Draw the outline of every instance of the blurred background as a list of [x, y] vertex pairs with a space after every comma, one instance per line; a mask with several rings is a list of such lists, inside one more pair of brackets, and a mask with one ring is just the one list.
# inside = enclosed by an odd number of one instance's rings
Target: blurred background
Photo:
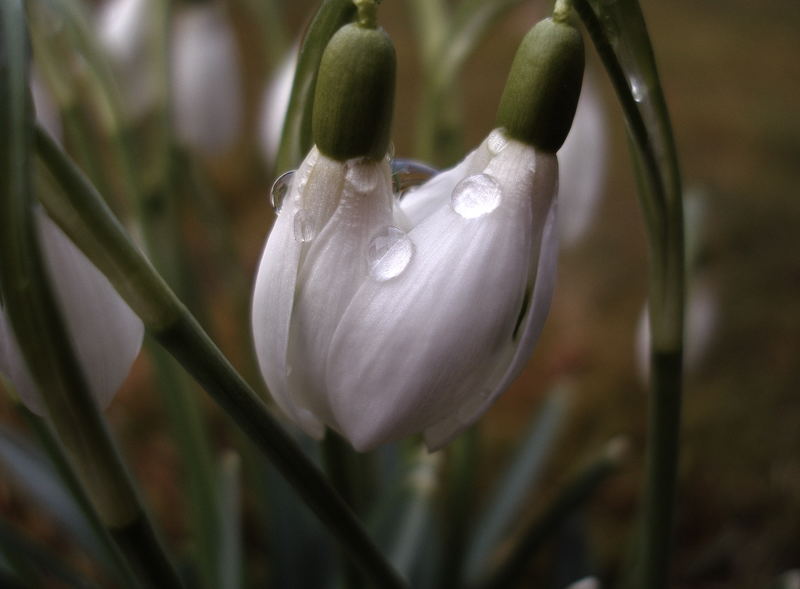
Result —
[[[675, 0], [670, 2], [642, 1], [675, 131], [686, 192], [690, 247], [687, 342], [688, 351], [673, 586], [682, 588], [767, 587], [785, 570], [800, 567], [800, 326], [800, 59], [800, 4], [795, 0]], [[587, 38], [589, 74], [603, 108], [605, 174], [601, 173], [591, 222], [575, 240], [563, 243], [555, 298], [543, 337], [525, 373], [479, 423], [483, 444], [475, 484], [479, 498], [514, 448], [553, 384], [567, 382], [571, 390], [569, 414], [557, 440], [540, 496], [531, 500], [531, 511], [538, 510], [580, 457], [592, 454], [614, 435], [629, 436], [632, 457], [590, 503], [586, 518], [592, 560], [601, 576], [613, 576], [623, 557], [640, 490], [647, 401], [646, 376], [637, 343], [647, 292], [647, 251], [622, 116], [611, 87]], [[273, 216], [268, 193], [277, 171], [262, 146], [273, 125], [263, 122], [265, 90], [305, 26], [317, 3], [304, 1], [277, 3], [280, 27], [252, 0], [223, 2], [235, 31], [235, 51], [241, 67], [241, 120], [233, 140], [220, 151], [196, 156], [199, 184], [179, 186], [180, 226], [192, 288], [190, 303], [235, 365], [254, 382], [249, 326], [242, 315], [256, 264]], [[148, 355], [143, 353], [107, 414], [146, 497], [172, 546], [185, 546], [187, 539], [181, 459], [173, 444]], [[522, 35], [550, 8], [544, 2], [517, 2], [484, 36], [466, 61], [452, 94], [463, 122], [460, 150], [473, 149], [490, 130], [508, 69]], [[393, 140], [396, 158], [419, 158], [417, 127], [424, 74], [417, 30], [406, 1], [384, 0], [379, 17], [396, 44], [399, 69]], [[0, 514], [81, 564], [81, 555], [8, 478], [0, 476]], [[238, 444], [225, 416], [202, 396], [216, 450]], [[249, 559], [257, 561], [262, 540], [256, 526], [243, 522]], [[10, 403], [0, 396], [0, 420], [13, 428], [23, 425]], [[454, 163], [451, 154], [439, 153], [430, 163], [440, 166]], [[213, 227], [229, 222], [228, 241], [220, 240]], [[219, 197], [212, 206], [198, 194], [206, 189]], [[562, 195], [561, 214], [570, 213], [569, 195]], [[238, 264], [219, 263], [231, 252]]]

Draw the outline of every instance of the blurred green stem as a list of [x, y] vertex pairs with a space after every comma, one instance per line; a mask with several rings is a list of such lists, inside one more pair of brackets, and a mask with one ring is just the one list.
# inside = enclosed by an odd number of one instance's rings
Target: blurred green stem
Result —
[[300, 448], [269, 414], [266, 406], [226, 359], [206, 333], [135, 246], [92, 186], [49, 138], [39, 130], [36, 136], [36, 150], [64, 191], [44, 203], [53, 218], [105, 275], [144, 322], [152, 336], [173, 355], [271, 460], [320, 519], [347, 549], [350, 555], [376, 584], [384, 588], [403, 587], [403, 582], [379, 552], [355, 516], [327, 482], [324, 476], [305, 456]]
[[625, 455], [627, 446], [622, 439], [614, 439], [609, 442], [601, 456], [579, 470], [564, 486], [548, 509], [529, 526], [511, 552], [490, 577], [476, 587], [483, 589], [504, 589], [517, 586], [520, 580], [530, 564], [533, 556], [540, 546], [557, 531], [562, 524], [593, 496], [600, 485], [612, 474], [616, 471]]
[[573, 0], [576, 9], [584, 23], [602, 60], [622, 106], [640, 180], [640, 197], [648, 232], [651, 258], [650, 289], [651, 376], [652, 396], [650, 404], [644, 499], [641, 515], [641, 545], [629, 574], [630, 586], [637, 589], [661, 589], [669, 586], [669, 568], [678, 461], [682, 383], [683, 325], [685, 281], [682, 194], [676, 148], [649, 38], [641, 10], [636, 0], [619, 0], [612, 5], [591, 0]]

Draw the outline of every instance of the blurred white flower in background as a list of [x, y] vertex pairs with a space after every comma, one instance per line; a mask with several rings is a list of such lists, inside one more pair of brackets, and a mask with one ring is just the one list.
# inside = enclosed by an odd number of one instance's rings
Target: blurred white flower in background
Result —
[[109, 58], [121, 96], [127, 117], [134, 121], [143, 116], [153, 108], [161, 97], [158, 64], [159, 32], [157, 16], [161, 10], [158, 0], [108, 0], [100, 9], [97, 21], [99, 39]]
[[[141, 321], [121, 298], [107, 279], [78, 249], [41, 208], [37, 206], [35, 213], [37, 234], [47, 272], [77, 359], [85, 376], [90, 390], [101, 409], [107, 407], [129, 372], [140, 350], [145, 329]], [[0, 370], [11, 382], [25, 405], [32, 411], [40, 415], [46, 415], [46, 406], [20, 351], [6, 309], [0, 305]]]
[[37, 122], [44, 128], [53, 139], [60, 143], [62, 140], [62, 127], [58, 108], [53, 98], [39, 72], [36, 68], [31, 68], [30, 81], [31, 90]]
[[559, 187], [559, 239], [563, 247], [573, 247], [585, 234], [592, 222], [605, 189], [608, 145], [607, 140], [607, 126], [601, 97], [591, 75], [585, 77], [573, 125], [562, 147], [558, 152], [560, 164]]
[[230, 148], [238, 137], [241, 125], [241, 79], [239, 59], [233, 30], [223, 6], [208, 2], [181, 8], [175, 16], [171, 50], [171, 72], [173, 103], [173, 114], [177, 137], [188, 147], [205, 156], [218, 155]]

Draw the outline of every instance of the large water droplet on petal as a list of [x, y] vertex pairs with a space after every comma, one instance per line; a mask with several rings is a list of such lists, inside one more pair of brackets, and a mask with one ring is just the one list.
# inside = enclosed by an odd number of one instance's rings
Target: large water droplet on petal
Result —
[[454, 211], [463, 217], [469, 219], [477, 218], [492, 212], [499, 206], [502, 195], [501, 187], [495, 178], [484, 173], [467, 177], [457, 184], [453, 191], [451, 204]]
[[399, 198], [403, 197], [405, 192], [412, 188], [422, 184], [439, 172], [436, 169], [417, 161], [406, 159], [395, 159], [391, 161], [393, 191]]
[[284, 173], [275, 180], [270, 191], [270, 203], [273, 209], [276, 213], [280, 213], [284, 200], [290, 189], [293, 178], [295, 174], [295, 170], [291, 170]]
[[349, 187], [358, 194], [368, 194], [375, 191], [378, 184], [379, 176], [367, 167], [363, 166], [359, 160], [354, 161], [356, 162], [351, 161], [347, 164], [345, 180]]
[[293, 223], [294, 236], [297, 241], [302, 242], [309, 242], [315, 237], [316, 233], [312, 217], [309, 212], [304, 209], [300, 209], [295, 212]]
[[629, 80], [632, 96], [637, 103], [643, 102], [647, 94], [647, 87], [645, 83], [637, 76], [631, 76]]
[[499, 129], [494, 129], [487, 139], [487, 146], [490, 152], [494, 155], [498, 155], [508, 144], [508, 140], [503, 131]]
[[414, 244], [406, 233], [394, 226], [387, 226], [372, 238], [367, 251], [367, 259], [370, 276], [375, 280], [380, 282], [389, 280], [398, 276], [408, 267], [414, 252]]

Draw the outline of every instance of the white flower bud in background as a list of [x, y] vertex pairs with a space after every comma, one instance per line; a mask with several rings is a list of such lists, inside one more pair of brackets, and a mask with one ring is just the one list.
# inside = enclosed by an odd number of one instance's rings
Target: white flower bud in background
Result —
[[573, 247], [585, 234], [592, 223], [605, 188], [608, 148], [605, 115], [601, 98], [591, 76], [586, 74], [572, 128], [558, 154], [560, 164], [559, 187], [559, 237], [562, 247]]
[[135, 121], [154, 108], [159, 99], [160, 87], [157, 50], [159, 30], [157, 15], [161, 9], [159, 5], [160, 0], [108, 0], [100, 9], [97, 21], [98, 33], [102, 46], [106, 51], [118, 85], [127, 117]]
[[269, 166], [273, 165], [279, 149], [284, 123], [290, 99], [299, 52], [298, 48], [294, 47], [284, 58], [271, 77], [263, 94], [259, 117], [259, 135], [261, 152]]
[[587, 577], [569, 585], [566, 589], [600, 589], [601, 586], [598, 580], [594, 577]]
[[60, 143], [62, 139], [62, 127], [58, 107], [54, 101], [53, 98], [39, 72], [36, 68], [31, 68], [30, 82], [31, 90], [37, 122], [44, 128], [53, 139]]
[[[105, 276], [87, 259], [42, 209], [37, 207], [35, 213], [37, 234], [45, 266], [71, 342], [90, 389], [100, 408], [107, 407], [129, 372], [140, 350], [144, 332], [144, 325], [117, 293]], [[5, 308], [0, 308], [0, 370], [12, 383], [23, 403], [32, 411], [40, 415], [46, 415], [46, 406], [21, 353]]]
[[205, 156], [218, 155], [230, 148], [238, 136], [241, 124], [241, 75], [234, 34], [223, 7], [214, 3], [207, 2], [185, 7], [175, 15], [171, 52], [171, 75], [174, 106], [173, 115], [177, 137], [188, 147]]

